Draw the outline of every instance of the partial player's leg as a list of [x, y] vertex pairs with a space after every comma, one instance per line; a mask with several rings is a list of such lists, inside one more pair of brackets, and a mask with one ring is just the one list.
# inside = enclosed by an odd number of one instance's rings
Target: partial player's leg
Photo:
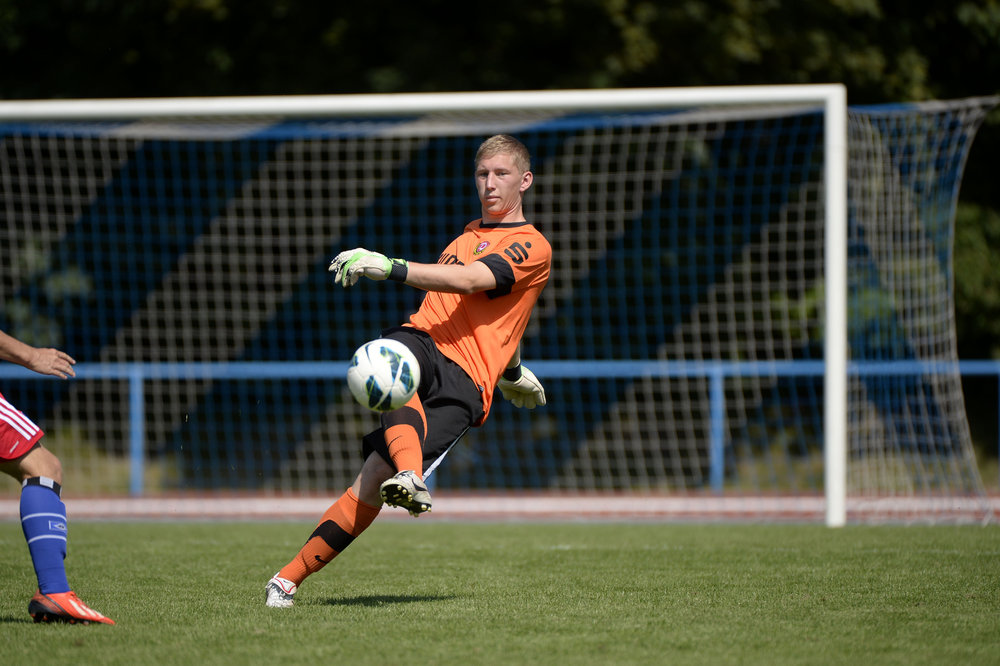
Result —
[[62, 622], [87, 624], [92, 623], [115, 624], [112, 620], [90, 608], [78, 598], [69, 586], [64, 565], [67, 549], [68, 534], [65, 505], [61, 500], [61, 464], [57, 457], [39, 444], [35, 444], [29, 451], [16, 459], [0, 461], [0, 470], [22, 482], [20, 513], [23, 533], [28, 545], [39, 588], [29, 603], [28, 612], [36, 622]]

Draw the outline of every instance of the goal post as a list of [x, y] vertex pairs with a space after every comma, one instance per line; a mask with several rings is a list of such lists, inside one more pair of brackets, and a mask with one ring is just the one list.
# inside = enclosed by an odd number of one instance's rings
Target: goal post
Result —
[[825, 520], [828, 527], [840, 527], [846, 525], [847, 457], [847, 355], [848, 351], [847, 332], [847, 161], [848, 149], [846, 88], [835, 86], [826, 92], [824, 99], [825, 183], [825, 298], [826, 330], [824, 360], [824, 491], [826, 502]]
[[393, 116], [416, 114], [459, 112], [575, 111], [627, 111], [680, 108], [708, 105], [803, 104], [822, 105], [828, 114], [841, 106], [841, 116], [846, 119], [846, 89], [842, 84], [789, 85], [523, 91], [265, 96], [4, 101], [0, 106], [0, 121], [49, 120], [82, 121], [131, 120], [154, 118], [250, 118], [259, 117], [302, 118]]
[[[49, 419], [52, 443], [83, 452], [83, 466], [127, 458], [131, 493], [229, 488], [271, 492], [324, 492], [340, 486], [359, 462], [355, 442], [374, 421], [350, 401], [341, 377], [324, 378], [316, 373], [413, 309], [414, 298], [396, 289], [331, 290], [322, 280], [327, 254], [346, 243], [365, 244], [427, 262], [475, 211], [467, 162], [481, 138], [497, 132], [513, 132], [530, 144], [537, 176], [526, 206], [557, 248], [553, 276], [526, 337], [526, 360], [535, 360], [556, 399], [529, 417], [502, 406], [435, 475], [441, 489], [661, 494], [823, 494], [826, 525], [847, 523], [853, 460], [893, 460], [894, 475], [915, 464], [908, 452], [878, 450], [878, 434], [926, 429], [915, 414], [899, 415], [901, 398], [870, 391], [915, 390], [856, 381], [849, 363], [854, 253], [859, 245], [851, 197], [890, 177], [880, 152], [858, 154], [873, 170], [855, 169], [846, 90], [841, 84], [687, 88], [413, 94], [0, 102], [1, 178], [8, 221], [1, 239], [19, 258], [0, 274], [0, 327], [16, 328], [36, 344], [69, 345], [84, 369], [74, 387], [27, 389], [26, 405]], [[917, 465], [968, 467], [971, 444], [959, 425], [935, 436], [954, 440]], [[934, 386], [919, 399], [956, 422], [954, 386]], [[981, 114], [943, 128], [970, 143]], [[857, 417], [873, 439], [862, 452], [854, 443]], [[860, 296], [893, 301], [886, 289], [870, 287]], [[910, 140], [890, 131], [871, 143]], [[960, 482], [959, 494], [975, 493], [975, 479]], [[902, 360], [952, 360], [915, 352]], [[948, 173], [961, 172], [960, 154], [952, 156]], [[267, 416], [252, 408], [270, 400]]]

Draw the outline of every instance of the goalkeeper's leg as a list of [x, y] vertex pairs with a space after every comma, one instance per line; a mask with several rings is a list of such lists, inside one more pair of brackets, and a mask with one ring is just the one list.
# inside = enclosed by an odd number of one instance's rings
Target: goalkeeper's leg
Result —
[[395, 472], [412, 471], [418, 479], [423, 479], [423, 446], [427, 433], [426, 417], [421, 400], [418, 395], [414, 395], [404, 406], [382, 416], [382, 423], [386, 448], [395, 468]]
[[404, 407], [383, 415], [382, 420], [386, 449], [397, 471], [393, 477], [382, 483], [380, 490], [381, 500], [387, 505], [400, 507], [405, 509], [415, 516], [430, 510], [432, 503], [430, 493], [423, 482], [424, 442], [427, 433], [426, 416], [420, 399], [416, 394]]
[[393, 468], [378, 455], [373, 453], [367, 459], [353, 485], [324, 513], [316, 527], [300, 550], [266, 585], [266, 602], [269, 607], [290, 607], [298, 587], [308, 576], [319, 571], [351, 544], [375, 519], [380, 511], [379, 485], [394, 472]]

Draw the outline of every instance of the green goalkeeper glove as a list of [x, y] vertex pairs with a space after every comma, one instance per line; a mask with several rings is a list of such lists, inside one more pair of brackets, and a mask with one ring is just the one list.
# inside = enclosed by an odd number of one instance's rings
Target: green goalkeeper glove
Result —
[[357, 248], [341, 252], [331, 262], [328, 271], [334, 273], [334, 282], [346, 287], [353, 286], [362, 276], [378, 281], [389, 279], [401, 282], [405, 282], [408, 270], [408, 263], [401, 259], [391, 259], [379, 253], [370, 251], [363, 248]]
[[532, 409], [539, 405], [545, 406], [546, 402], [544, 387], [531, 371], [521, 364], [504, 372], [497, 384], [505, 399], [511, 402], [515, 407]]

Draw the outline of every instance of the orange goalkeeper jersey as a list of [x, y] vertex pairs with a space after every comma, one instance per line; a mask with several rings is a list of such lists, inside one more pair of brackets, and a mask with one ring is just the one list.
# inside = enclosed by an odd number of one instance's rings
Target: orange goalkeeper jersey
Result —
[[536, 302], [549, 277], [552, 253], [550, 244], [534, 226], [527, 222], [483, 224], [481, 219], [469, 223], [462, 234], [448, 245], [436, 263], [466, 265], [474, 261], [483, 261], [493, 271], [497, 281], [496, 289], [467, 295], [428, 291], [419, 309], [410, 318], [410, 325], [431, 335], [441, 352], [464, 369], [482, 390], [484, 421], [490, 410], [495, 385], [517, 348]]

